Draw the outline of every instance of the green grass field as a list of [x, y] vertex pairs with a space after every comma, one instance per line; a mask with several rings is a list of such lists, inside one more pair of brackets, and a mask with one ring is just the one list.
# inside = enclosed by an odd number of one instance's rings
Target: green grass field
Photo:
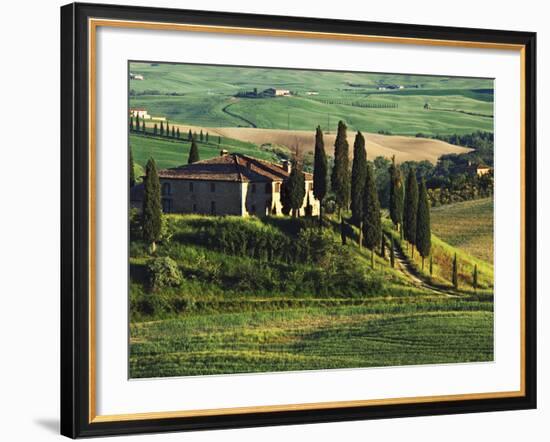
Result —
[[[153, 157], [158, 167], [162, 169], [165, 168], [176, 167], [187, 163], [191, 143], [187, 141], [186, 135], [179, 140], [162, 137], [147, 136], [131, 133], [129, 137], [130, 146], [132, 151], [135, 164], [139, 167], [136, 171], [141, 171], [149, 158]], [[198, 142], [198, 147], [201, 160], [208, 159], [219, 155], [221, 149], [225, 149], [233, 153], [241, 153], [268, 160], [276, 161], [275, 155], [270, 151], [262, 149], [254, 144], [229, 138], [222, 137], [220, 145], [218, 142], [218, 136], [212, 136], [209, 143], [205, 143]]]
[[[159, 321], [132, 323], [131, 332], [130, 374], [134, 378], [147, 377], [217, 374], [382, 366], [482, 361], [493, 360], [492, 319], [492, 304], [467, 301], [442, 300], [422, 303], [420, 298], [413, 303], [400, 305], [390, 300], [355, 307], [290, 309], [256, 312], [199, 314]], [[391, 313], [376, 313], [381, 308], [388, 309], [392, 305], [396, 311]]]
[[490, 198], [468, 201], [432, 208], [431, 213], [432, 231], [449, 244], [467, 252], [476, 257], [491, 263], [493, 262], [493, 225], [494, 221], [493, 214], [493, 199]]
[[[478, 130], [493, 131], [493, 80], [460, 78], [314, 71], [165, 64], [131, 63], [129, 71], [145, 76], [143, 81], [130, 80], [130, 89], [134, 92], [130, 97], [130, 107], [145, 107], [151, 115], [167, 117], [172, 122], [207, 127], [234, 127], [238, 126], [298, 130], [312, 130], [317, 126], [334, 131], [338, 120], [345, 120], [351, 130], [369, 132], [388, 131], [395, 134], [412, 135], [421, 132], [428, 135], [470, 133]], [[270, 87], [286, 88], [293, 92], [293, 97], [261, 98], [234, 98], [238, 91], [263, 90]], [[389, 109], [359, 108], [356, 104], [390, 104], [398, 107]], [[399, 84], [405, 89], [377, 90], [389, 84]], [[429, 103], [431, 110], [424, 110], [424, 103]], [[313, 90], [318, 95], [306, 95]]]
[[[287, 236], [293, 245], [305, 241], [303, 234], [313, 232], [305, 221], [288, 218], [266, 219], [229, 217], [219, 218], [195, 215], [170, 215], [168, 219], [173, 233], [171, 240], [158, 245], [157, 256], [169, 256], [176, 261], [185, 279], [179, 286], [151, 293], [146, 290], [143, 270], [150, 257], [145, 246], [138, 240], [132, 241], [130, 252], [131, 277], [130, 374], [131, 378], [254, 372], [488, 361], [493, 360], [493, 306], [491, 290], [472, 292], [465, 290], [459, 298], [419, 288], [386, 260], [376, 255], [375, 269], [370, 268], [370, 251], [358, 247], [352, 239], [345, 247], [340, 244], [337, 223], [326, 225], [322, 244], [330, 251], [315, 263], [298, 257], [309, 247], [285, 255], [274, 251], [269, 259], [265, 253], [265, 240], [277, 245]], [[234, 248], [232, 238], [240, 245], [244, 238], [244, 245]]]

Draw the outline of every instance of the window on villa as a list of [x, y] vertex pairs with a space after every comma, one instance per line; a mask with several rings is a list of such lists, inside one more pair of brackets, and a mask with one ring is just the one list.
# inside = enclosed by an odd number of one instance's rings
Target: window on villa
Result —
[[195, 202], [192, 207], [192, 212], [196, 213], [197, 211], [197, 206]]
[[210, 183], [210, 190], [211, 192], [215, 192], [216, 191], [216, 187], [215, 183]]
[[162, 186], [162, 195], [170, 195], [171, 193], [171, 187], [170, 183], [163, 183]]
[[216, 204], [213, 200], [211, 203], [211, 215], [215, 215], [216, 213]]

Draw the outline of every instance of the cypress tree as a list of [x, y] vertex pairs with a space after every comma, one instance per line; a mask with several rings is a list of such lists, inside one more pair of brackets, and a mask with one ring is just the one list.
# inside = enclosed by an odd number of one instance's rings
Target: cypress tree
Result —
[[365, 147], [365, 140], [361, 132], [357, 132], [354, 144], [354, 150], [351, 177], [351, 203], [352, 219], [356, 226], [360, 224], [363, 214], [363, 193], [366, 180], [367, 158]]
[[188, 136], [188, 141], [192, 141], [193, 137], [191, 130], [192, 129], [189, 129]]
[[280, 189], [280, 193], [281, 209], [282, 213], [287, 216], [290, 214], [291, 210], [290, 200], [289, 196], [288, 187], [288, 180], [284, 180], [282, 184]]
[[422, 177], [418, 199], [417, 218], [416, 238], [415, 240], [416, 246], [422, 258], [422, 269], [424, 269], [424, 259], [430, 255], [431, 247], [431, 236], [430, 213], [430, 206], [428, 198], [425, 180]]
[[191, 143], [191, 146], [188, 158], [188, 164], [194, 163], [200, 160], [200, 158], [198, 148], [196, 143], [194, 139], [193, 139]]
[[320, 224], [322, 227], [322, 204], [327, 192], [328, 182], [328, 166], [326, 153], [324, 147], [323, 134], [319, 125], [317, 126], [315, 138], [314, 164], [313, 181], [313, 194], [316, 199], [320, 201], [320, 209], [319, 218]]
[[398, 230], [401, 225], [402, 228], [403, 216], [403, 197], [404, 199], [403, 185], [400, 168], [395, 163], [395, 155], [392, 158], [392, 163], [389, 168], [390, 180], [390, 216], [394, 225]]
[[391, 236], [390, 243], [390, 263], [392, 268], [394, 268], [395, 264], [395, 260], [394, 245], [394, 241], [393, 236]]
[[209, 141], [209, 134], [210, 133], [206, 132], [206, 135], [205, 140], [207, 144]]
[[477, 264], [475, 264], [472, 276], [472, 283], [474, 290], [477, 290], [478, 286], [478, 275]]
[[160, 184], [155, 162], [152, 158], [147, 162], [144, 189], [144, 196], [143, 203], [142, 224], [143, 236], [146, 242], [150, 244], [152, 253], [156, 250], [156, 242], [159, 239], [161, 230], [161, 220], [162, 214]]
[[134, 130], [134, 125], [133, 118], [134, 117], [130, 116], [129, 128], [131, 132], [132, 131]]
[[433, 275], [433, 254], [430, 254], [430, 262], [429, 267], [430, 277], [434, 276]]
[[203, 142], [203, 132], [201, 128], [200, 135], [200, 142]]
[[145, 135], [146, 132], [146, 128], [145, 119], [143, 119], [142, 122], [142, 130]]
[[180, 139], [180, 131], [179, 126], [176, 131], [176, 138], [179, 139]]
[[221, 143], [221, 138], [222, 137], [218, 136], [218, 145], [222, 144]]
[[132, 148], [130, 146], [129, 151], [129, 186], [132, 187], [134, 186], [136, 182], [135, 177], [134, 164]]
[[155, 123], [154, 126], [154, 135], [157, 135], [158, 134], [158, 130], [157, 123]]
[[455, 252], [452, 266], [452, 283], [455, 289], [458, 289], [458, 268], [457, 255]]
[[[176, 133], [174, 125], [172, 127], [171, 134], [172, 138], [175, 138], [176, 137]], [[179, 127], [178, 129], [178, 135], [179, 133]]]
[[371, 264], [374, 268], [374, 248], [380, 244], [382, 232], [380, 213], [380, 205], [374, 177], [374, 173], [370, 164], [367, 164], [366, 183], [365, 181], [363, 204], [363, 231], [365, 244], [371, 251]]
[[416, 242], [417, 211], [418, 209], [418, 186], [415, 172], [412, 167], [409, 171], [406, 184], [404, 204], [404, 215], [403, 219], [404, 237], [412, 246], [412, 253], [414, 256], [414, 246]]
[[349, 159], [349, 146], [347, 140], [347, 128], [343, 121], [339, 121], [335, 143], [334, 160], [334, 164], [331, 176], [331, 187], [335, 195], [336, 202], [340, 216], [341, 210], [349, 208], [350, 194], [350, 182]]
[[169, 137], [170, 135], [170, 133], [169, 124], [167, 120], [166, 127], [166, 136]]
[[299, 163], [295, 161], [292, 168], [290, 175], [287, 181], [287, 185], [286, 190], [287, 190], [288, 202], [292, 211], [292, 216], [296, 217], [297, 213], [302, 206], [306, 191], [305, 190], [305, 176]]
[[160, 135], [163, 136], [164, 134], [164, 125], [162, 121], [160, 123]]
[[137, 114], [135, 118], [136, 122], [136, 131], [139, 131], [140, 129], [140, 122], [139, 117]]
[[380, 255], [384, 260], [385, 258], [385, 242], [384, 235], [382, 235], [381, 240], [381, 251]]

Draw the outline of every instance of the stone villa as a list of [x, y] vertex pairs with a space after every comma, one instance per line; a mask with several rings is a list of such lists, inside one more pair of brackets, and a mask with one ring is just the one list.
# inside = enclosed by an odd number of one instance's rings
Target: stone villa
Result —
[[[174, 168], [159, 170], [163, 211], [167, 213], [192, 213], [216, 215], [255, 216], [282, 215], [280, 195], [281, 185], [290, 175], [291, 167], [290, 161], [285, 161], [281, 165], [241, 154], [230, 154], [223, 150], [218, 157]], [[304, 216], [309, 195], [309, 202], [312, 207], [312, 215], [319, 215], [320, 202], [313, 197], [313, 175], [305, 172], [306, 194], [299, 216]], [[130, 194], [131, 206], [141, 209], [143, 194], [143, 184], [132, 187]]]

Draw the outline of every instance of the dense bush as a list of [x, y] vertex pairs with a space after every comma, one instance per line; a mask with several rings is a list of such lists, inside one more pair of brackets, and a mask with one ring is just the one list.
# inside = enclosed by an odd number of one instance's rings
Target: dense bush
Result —
[[163, 288], [177, 286], [181, 284], [182, 280], [182, 275], [176, 262], [169, 257], [158, 257], [150, 260], [147, 264], [148, 289], [153, 292]]

